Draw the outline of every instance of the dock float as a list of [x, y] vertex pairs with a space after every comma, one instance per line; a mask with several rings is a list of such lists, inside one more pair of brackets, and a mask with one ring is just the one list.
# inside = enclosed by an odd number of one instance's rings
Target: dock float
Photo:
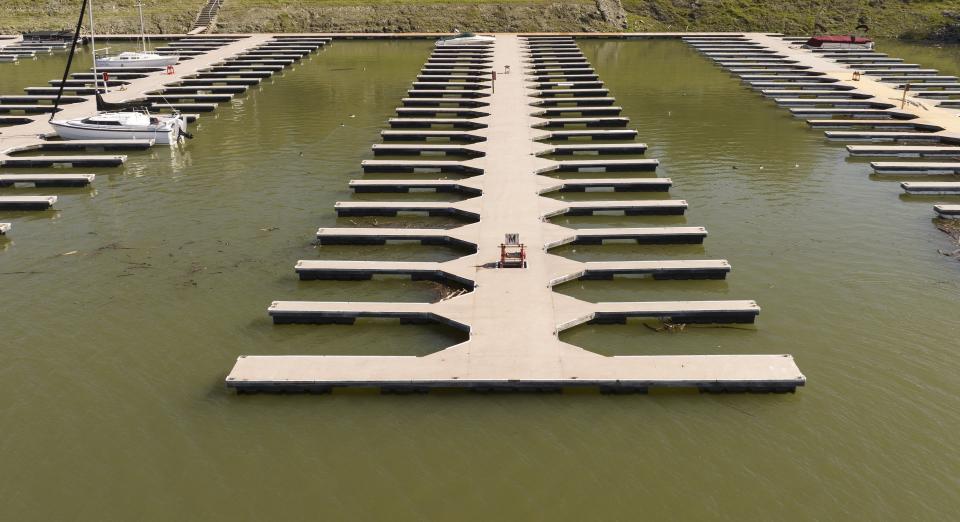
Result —
[[367, 280], [376, 276], [391, 275], [400, 275], [409, 276], [414, 280], [428, 280], [440, 282], [451, 282], [472, 289], [475, 283], [465, 275], [456, 274], [444, 268], [444, 263], [428, 262], [407, 262], [300, 260], [295, 264], [295, 270], [301, 280], [316, 280], [320, 279], [343, 280]]
[[411, 98], [441, 98], [445, 97], [468, 98], [483, 98], [490, 95], [487, 92], [479, 90], [435, 89], [415, 88], [417, 89], [411, 89], [407, 92], [407, 96]]
[[95, 174], [0, 174], [0, 187], [8, 187], [17, 184], [31, 184], [37, 187], [69, 187], [86, 186], [93, 182], [95, 178]]
[[569, 155], [592, 154], [643, 154], [647, 148], [646, 144], [642, 143], [617, 143], [615, 144], [583, 144], [561, 145], [552, 145], [549, 149], [537, 154], [542, 155]]
[[579, 114], [583, 116], [600, 115], [618, 115], [622, 112], [622, 107], [616, 106], [583, 106], [578, 105], [574, 106], [550, 107], [540, 109], [533, 112], [533, 115], [544, 117], [551, 117], [566, 114]]
[[876, 145], [847, 145], [847, 149], [850, 155], [855, 156], [897, 156], [906, 157], [910, 156], [923, 157], [955, 157], [960, 158], [960, 146], [930, 146], [908, 145], [874, 146]]
[[651, 171], [656, 169], [659, 164], [659, 160], [655, 159], [591, 159], [589, 160], [561, 160], [553, 163], [540, 169], [537, 173], [542, 173], [558, 171], [563, 172], [602, 172], [625, 171]]
[[479, 214], [468, 201], [456, 203], [430, 201], [422, 202], [370, 202], [342, 201], [335, 204], [335, 210], [340, 217], [353, 216], [396, 216], [400, 213], [421, 213], [431, 216], [448, 216], [461, 218], [474, 221], [479, 219]]
[[124, 139], [120, 140], [45, 140], [39, 143], [29, 147], [21, 149], [18, 151], [33, 150], [52, 151], [75, 150], [144, 150], [148, 149], [154, 145], [154, 140], [150, 139]]
[[106, 156], [102, 155], [70, 156], [53, 156], [46, 155], [42, 156], [7, 156], [0, 159], [0, 166], [7, 167], [51, 167], [55, 165], [71, 165], [75, 167], [114, 167], [119, 166], [126, 162], [127, 156], [123, 155]]
[[276, 324], [352, 324], [357, 318], [392, 318], [408, 323], [429, 323], [436, 319], [465, 331], [470, 330], [466, 325], [434, 314], [430, 311], [431, 305], [422, 303], [374, 303], [287, 301], [274, 301], [268, 309], [268, 314]]
[[901, 182], [900, 185], [907, 194], [918, 195], [960, 195], [960, 182]]
[[639, 244], [702, 244], [707, 236], [707, 230], [702, 227], [636, 227], [634, 228], [609, 228], [587, 229], [575, 229], [571, 232], [565, 233], [559, 238], [547, 243], [547, 248], [551, 249], [568, 244], [589, 244], [598, 245], [613, 241], [624, 241], [635, 242]]
[[[876, 101], [868, 99], [846, 98], [828, 98], [824, 97], [816, 98], [788, 98], [776, 97], [772, 100], [777, 104], [783, 107], [811, 107], [828, 106], [840, 108], [869, 109], [879, 109], [884, 110], [894, 108], [895, 104]], [[835, 111], [830, 111], [829, 114], [839, 114]], [[805, 111], [799, 111], [796, 113], [802, 113]]]
[[612, 106], [615, 102], [615, 98], [609, 97], [572, 97], [568, 98], [552, 97], [532, 103], [532, 105], [537, 106], [554, 107], [568, 104], [576, 106], [588, 105], [605, 106]]
[[465, 131], [445, 130], [383, 130], [380, 137], [385, 141], [429, 141], [442, 140], [452, 142], [474, 143], [484, 141], [486, 138], [477, 134]]
[[684, 323], [754, 323], [761, 309], [754, 301], [667, 301], [663, 302], [632, 302], [598, 303], [596, 309], [589, 321], [593, 323], [623, 323], [630, 318], [646, 318], [667, 319], [673, 322]]
[[378, 155], [432, 155], [449, 156], [482, 157], [485, 153], [479, 150], [456, 144], [374, 144], [371, 148], [375, 156]]
[[925, 175], [955, 174], [960, 174], [960, 162], [871, 162], [870, 164], [876, 174]]
[[209, 112], [215, 111], [217, 108], [217, 103], [151, 103], [151, 108], [158, 111], [182, 111]]
[[397, 115], [401, 117], [434, 116], [445, 115], [449, 117], [465, 118], [467, 119], [487, 116], [488, 114], [482, 111], [473, 108], [451, 107], [398, 107], [396, 110]]
[[721, 279], [725, 279], [732, 268], [727, 260], [658, 260], [651, 261], [584, 262], [582, 269], [572, 273], [566, 274], [551, 281], [551, 287], [576, 279], [587, 280], [599, 279], [604, 280], [610, 280], [620, 276], [647, 276], [657, 280]]
[[672, 180], [668, 178], [606, 178], [584, 179], [550, 179], [544, 182], [544, 187], [539, 192], [543, 194], [557, 191], [562, 192], [575, 192], [598, 191], [602, 189], [608, 189], [617, 192], [667, 192], [672, 186]]
[[449, 160], [364, 160], [361, 164], [362, 169], [367, 172], [453, 172], [465, 175], [478, 175], [483, 174], [483, 169], [469, 165], [465, 162]]
[[46, 210], [52, 207], [57, 201], [57, 196], [0, 196], [0, 210]]
[[938, 217], [942, 219], [960, 219], [960, 205], [954, 204], [938, 204], [934, 206], [934, 210]]
[[488, 102], [482, 101], [482, 99], [472, 98], [453, 98], [439, 97], [435, 98], [423, 97], [409, 97], [401, 100], [404, 106], [413, 107], [433, 107], [447, 105], [454, 105], [460, 107], [482, 107], [488, 105]]
[[945, 139], [940, 135], [935, 133], [929, 132], [873, 131], [825, 131], [825, 135], [829, 140], [844, 141], [896, 142], [933, 142], [940, 143]]
[[623, 127], [629, 124], [629, 118], [623, 117], [588, 117], [574, 118], [560, 117], [560, 118], [541, 119], [535, 126], [539, 128], [551, 128], [564, 127], [570, 125], [582, 125], [588, 127]]
[[[470, 215], [476, 222], [452, 228], [403, 228], [399, 219], [387, 217], [381, 227], [327, 227], [316, 231], [319, 245], [379, 245], [399, 241], [451, 247], [467, 253], [446, 262], [300, 260], [294, 269], [306, 285], [322, 285], [325, 279], [363, 280], [383, 276], [409, 276], [467, 289], [435, 302], [339, 302], [272, 300], [266, 312], [279, 329], [290, 323], [353, 325], [358, 319], [392, 320], [407, 324], [440, 323], [468, 334], [464, 342], [422, 357], [395, 356], [240, 355], [224, 383], [238, 392], [328, 392], [343, 388], [377, 388], [385, 392], [417, 392], [450, 388], [480, 391], [554, 391], [572, 387], [641, 393], [653, 388], [690, 388], [712, 392], [791, 392], [806, 382], [790, 355], [733, 355], [603, 356], [563, 341], [559, 334], [578, 325], [624, 323], [634, 319], [678, 323], [753, 323], [761, 310], [754, 301], [585, 302], [553, 291], [553, 286], [569, 280], [643, 276], [658, 279], [723, 279], [731, 269], [725, 260], [684, 260], [580, 262], [549, 252], [564, 245], [630, 241], [639, 244], [700, 244], [708, 232], [698, 226], [571, 229], [545, 220], [549, 215], [607, 212], [680, 215], [688, 204], [682, 200], [562, 201], [541, 196], [547, 192], [599, 190], [667, 192], [672, 181], [649, 177], [566, 179], [562, 173], [595, 170], [654, 170], [656, 159], [603, 159], [557, 161], [540, 155], [645, 153], [643, 144], [542, 144], [542, 140], [597, 139], [634, 140], [636, 130], [604, 128], [626, 126], [625, 117], [544, 118], [537, 112], [566, 103], [535, 105], [558, 96], [581, 97], [608, 96], [607, 89], [581, 89], [583, 82], [534, 82], [543, 72], [571, 59], [578, 68], [589, 65], [582, 57], [535, 51], [555, 45], [580, 53], [571, 38], [498, 35], [482, 63], [499, 72], [509, 66], [515, 73], [498, 76], [496, 90], [484, 88], [482, 115], [475, 118], [390, 118], [388, 126], [414, 129], [383, 131], [383, 141], [418, 140], [423, 146], [373, 149], [384, 154], [463, 154], [465, 149], [483, 154], [464, 161], [420, 161], [366, 160], [363, 170], [424, 169], [424, 174], [466, 165], [479, 172], [467, 180], [431, 179], [426, 175], [407, 180], [355, 179], [349, 185], [355, 192], [402, 192], [426, 190], [460, 192], [474, 197], [457, 202], [415, 201], [341, 201], [334, 206], [338, 214], [389, 215], [409, 211]], [[525, 246], [525, 261], [501, 265], [501, 244], [515, 233]], [[438, 98], [436, 83], [451, 85], [457, 82], [416, 82], [408, 97]], [[477, 126], [451, 131], [431, 128], [438, 123], [450, 126], [473, 122]], [[471, 144], [431, 147], [428, 139]], [[538, 130], [570, 125], [588, 126], [581, 130]], [[525, 68], [531, 60], [553, 65]], [[580, 107], [601, 107], [590, 102], [573, 102]], [[436, 52], [429, 62], [440, 63]], [[616, 106], [612, 99], [601, 106]]]
[[761, 89], [760, 94], [770, 97], [799, 98], [809, 97], [811, 100], [820, 97], [841, 98], [864, 99], [872, 98], [871, 95], [853, 90], [841, 90], [831, 89], [827, 90], [809, 89]]
[[437, 126], [450, 126], [454, 128], [475, 129], [484, 128], [486, 124], [472, 119], [462, 118], [426, 118], [398, 117], [389, 119], [388, 122], [392, 128], [431, 128]]
[[152, 95], [147, 95], [146, 99], [151, 102], [160, 103], [164, 103], [170, 100], [176, 101], [185, 100], [191, 100], [195, 102], [224, 102], [229, 101], [234, 98], [232, 93], [209, 94], [207, 93], [179, 93], [166, 92], [162, 94]]
[[56, 111], [52, 105], [38, 104], [4, 104], [0, 106], [0, 113], [21, 112], [28, 114], [51, 113]]
[[638, 135], [637, 131], [633, 129], [605, 129], [603, 130], [598, 129], [594, 130], [553, 130], [543, 135], [540, 139], [567, 140], [579, 138], [586, 138], [606, 140], [632, 140]]
[[336, 245], [381, 245], [391, 242], [403, 242], [412, 241], [427, 245], [446, 245], [463, 247], [476, 249], [476, 244], [459, 236], [455, 231], [444, 229], [383, 228], [319, 228], [316, 234], [316, 238], [319, 244]]
[[635, 201], [569, 201], [557, 202], [554, 209], [545, 213], [543, 218], [550, 218], [562, 215], [575, 216], [594, 215], [598, 213], [622, 213], [628, 216], [666, 215], [683, 215], [688, 207], [687, 202], [683, 200], [639, 200]]
[[574, 88], [572, 89], [541, 89], [535, 94], [538, 98], [561, 97], [577, 97], [581, 96], [585, 97], [607, 95], [610, 91], [606, 88]]
[[[827, 128], [837, 128], [866, 127], [882, 129], [922, 129], [922, 126], [908, 120], [884, 119], [809, 119], [806, 123], [812, 127]], [[930, 130], [936, 133], [936, 128]]]
[[471, 196], [479, 196], [483, 192], [479, 187], [464, 181], [446, 180], [351, 180], [348, 186], [358, 193], [405, 193], [413, 191], [427, 191], [459, 193]]
[[837, 91], [854, 90], [854, 88], [845, 84], [804, 81], [784, 81], [762, 80], [752, 80], [744, 82], [750, 85], [753, 89], [759, 91], [780, 89], [785, 90], [814, 90]]

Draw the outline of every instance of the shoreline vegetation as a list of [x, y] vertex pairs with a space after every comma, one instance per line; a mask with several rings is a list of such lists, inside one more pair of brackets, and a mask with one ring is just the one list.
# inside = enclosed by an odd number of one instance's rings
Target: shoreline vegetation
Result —
[[[446, 32], [456, 28], [463, 30], [508, 32], [549, 31], [570, 32], [745, 31], [773, 31], [787, 34], [850, 33], [860, 24], [868, 25], [870, 36], [960, 43], [960, 6], [953, 0], [472, 0], [225, 0], [217, 21], [216, 32]], [[0, 10], [0, 34], [73, 27], [80, 0], [3, 0]], [[205, 0], [144, 0], [144, 12], [149, 33], [183, 33], [189, 30]], [[98, 33], [131, 33], [139, 31], [133, 0], [97, 0]]]

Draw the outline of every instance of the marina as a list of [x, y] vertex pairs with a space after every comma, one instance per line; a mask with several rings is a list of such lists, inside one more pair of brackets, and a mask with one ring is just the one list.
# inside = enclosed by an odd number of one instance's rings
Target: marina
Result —
[[[769, 517], [771, 505], [804, 519], [949, 519], [958, 501], [952, 479], [957, 460], [949, 445], [956, 417], [953, 313], [958, 303], [953, 240], [934, 226], [951, 226], [933, 207], [957, 203], [946, 184], [942, 194], [905, 194], [901, 183], [953, 183], [953, 176], [875, 176], [870, 161], [952, 163], [949, 149], [926, 158], [895, 147], [954, 147], [953, 134], [928, 98], [903, 130], [854, 127], [816, 130], [678, 39], [575, 39], [606, 90], [583, 98], [611, 98], [627, 125], [534, 127], [544, 100], [581, 97], [576, 93], [540, 95], [532, 72], [516, 61], [506, 76], [495, 50], [496, 89], [477, 89], [480, 115], [481, 128], [391, 128], [404, 99], [438, 98], [409, 89], [433, 50], [430, 40], [341, 40], [234, 95], [192, 122], [193, 139], [179, 145], [106, 149], [95, 143], [20, 151], [12, 157], [126, 155], [119, 167], [1, 167], [0, 175], [93, 174], [91, 185], [70, 187], [0, 186], [0, 196], [58, 196], [47, 210], [0, 210], [0, 249], [8, 373], [2, 385], [9, 400], [5, 465], [30, 472], [8, 476], [4, 519], [139, 518], [146, 513], [189, 518], [217, 506], [210, 518], [301, 517], [316, 498], [330, 518], [374, 519], [632, 517], [641, 509], [653, 518]], [[573, 355], [556, 374], [583, 381], [593, 378], [580, 362], [603, 361], [618, 377], [645, 376], [618, 386], [527, 380], [510, 387], [465, 380], [471, 373], [444, 373], [446, 361], [481, 354], [481, 342], [517, 357], [542, 337]], [[224, 382], [239, 358], [276, 360], [276, 376], [374, 376], [372, 381], [333, 389], [331, 395], [238, 394]], [[808, 380], [793, 393], [703, 393], [778, 390], [768, 380], [743, 386], [663, 386], [678, 363], [687, 375], [770, 376], [769, 363], [794, 366]], [[474, 207], [479, 222], [452, 215], [338, 216], [336, 202]], [[61, 74], [63, 52], [17, 62], [17, 79], [0, 78], [4, 94], [18, 95]], [[432, 171], [364, 172], [364, 161], [455, 161], [483, 170], [477, 175]], [[624, 210], [543, 217], [555, 209], [686, 201], [683, 215], [625, 215]], [[659, 160], [654, 170], [533, 172], [552, 161]], [[463, 384], [395, 385], [388, 377], [407, 361], [437, 361], [438, 375]], [[517, 232], [529, 251], [528, 268], [493, 268], [506, 232]], [[329, 324], [274, 322], [272, 303], [308, 303], [302, 311]], [[333, 374], [326, 358], [348, 361], [395, 360], [380, 375], [369, 366]], [[952, 76], [957, 72], [878, 42], [879, 50]], [[526, 357], [503, 373], [557, 368]], [[496, 298], [497, 276], [512, 277], [508, 298]], [[500, 104], [517, 92], [527, 101], [504, 113]], [[506, 325], [491, 318], [501, 305], [514, 316]], [[846, 147], [853, 144], [885, 147], [853, 156]], [[518, 230], [502, 209], [523, 208]], [[279, 479], [254, 486], [248, 477], [266, 473]], [[897, 92], [873, 100], [901, 108]], [[322, 386], [289, 386], [288, 391], [325, 391]], [[521, 197], [535, 206], [492, 203]], [[507, 137], [515, 150], [497, 160]], [[522, 118], [523, 131], [507, 133]]]

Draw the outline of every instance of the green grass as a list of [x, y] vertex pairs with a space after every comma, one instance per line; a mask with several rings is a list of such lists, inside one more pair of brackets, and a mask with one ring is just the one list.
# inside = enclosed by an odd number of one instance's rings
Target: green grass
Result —
[[790, 34], [807, 34], [821, 32], [850, 33], [862, 22], [870, 26], [870, 35], [924, 39], [937, 36], [938, 31], [943, 31], [950, 21], [944, 14], [944, 10], [960, 13], [960, 2], [953, 0], [704, 0], [697, 2], [675, 2], [671, 0], [623, 0], [623, 4], [628, 13], [629, 30], [646, 31], [775, 31]]
[[[74, 29], [82, 0], [0, 0], [0, 33], [7, 34], [31, 30], [62, 29]], [[144, 0], [144, 18], [147, 31], [153, 33], [181, 33], [189, 30], [201, 6], [205, 4], [206, 0]], [[139, 20], [134, 0], [94, 0], [96, 29], [98, 33], [126, 33], [139, 32]], [[88, 27], [85, 19], [84, 28]]]
[[[219, 19], [221, 31], [447, 31], [456, 26], [465, 30], [514, 31], [554, 30], [558, 31], [611, 30], [611, 26], [596, 18], [595, 0], [226, 0]], [[622, 0], [630, 31], [773, 31], [791, 34], [808, 34], [812, 32], [851, 32], [860, 22], [870, 25], [870, 35], [922, 39], [947, 39], [960, 37], [960, 0]], [[73, 27], [80, 0], [0, 0], [0, 33]], [[145, 0], [145, 15], [150, 33], [187, 31], [204, 0]], [[95, 0], [99, 33], [135, 32], [139, 29], [134, 0]], [[947, 17], [948, 12], [956, 13], [955, 18]]]
[[225, 32], [244, 32], [257, 30], [284, 32], [444, 32], [452, 29], [494, 31], [545, 31], [610, 30], [614, 28], [598, 16], [595, 0], [480, 0], [476, 1], [456, 0], [227, 0], [220, 13], [218, 30]]
[[518, 5], [572, 4], [594, 4], [594, 0], [226, 0], [224, 8], [236, 9], [244, 7], [325, 7], [358, 6], [399, 5], [424, 5], [443, 4], [459, 6], [508, 4]]

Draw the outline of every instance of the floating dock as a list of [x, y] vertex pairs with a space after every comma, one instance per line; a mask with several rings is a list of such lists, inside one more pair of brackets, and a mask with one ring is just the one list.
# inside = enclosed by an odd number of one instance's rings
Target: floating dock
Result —
[[960, 174], [960, 162], [871, 162], [870, 164], [875, 173], [887, 175], [893, 174], [910, 175], [938, 175], [942, 174], [955, 175]]
[[[563, 118], [564, 111], [542, 110], [561, 103], [555, 96], [607, 97], [601, 81], [544, 82], [544, 71], [590, 67], [571, 38], [498, 36], [493, 46], [477, 49], [436, 49], [423, 71], [442, 64], [471, 64], [476, 71], [512, 71], [493, 82], [415, 81], [406, 99], [452, 96], [483, 100], [484, 104], [472, 118], [391, 118], [389, 126], [406, 129], [383, 131], [383, 140], [420, 141], [423, 145], [373, 148], [388, 154], [462, 156], [462, 160], [369, 160], [362, 163], [365, 171], [429, 173], [439, 170], [473, 174], [465, 180], [423, 178], [412, 180], [357, 179], [349, 184], [356, 192], [404, 193], [423, 190], [461, 192], [471, 197], [458, 202], [346, 201], [337, 204], [336, 212], [387, 215], [410, 209], [428, 213], [470, 212], [476, 222], [453, 228], [328, 227], [317, 230], [318, 244], [378, 245], [399, 240], [453, 247], [466, 253], [447, 263], [299, 260], [293, 268], [300, 278], [360, 280], [387, 275], [401, 275], [453, 284], [466, 292], [434, 303], [378, 303], [275, 300], [266, 311], [275, 323], [353, 324], [359, 318], [398, 320], [402, 323], [443, 323], [468, 334], [469, 340], [424, 357], [265, 355], [241, 355], [225, 381], [227, 386], [241, 392], [326, 392], [337, 388], [368, 387], [407, 392], [443, 388], [482, 390], [552, 390], [581, 387], [634, 391], [665, 387], [687, 387], [710, 391], [792, 391], [806, 381], [789, 355], [602, 356], [559, 340], [558, 333], [584, 323], [621, 323], [634, 318], [695, 323], [753, 323], [760, 310], [755, 302], [746, 300], [589, 303], [553, 291], [552, 287], [565, 281], [639, 275], [662, 279], [722, 279], [731, 269], [725, 260], [674, 260], [583, 263], [552, 254], [548, 250], [567, 244], [598, 244], [625, 240], [643, 244], [698, 244], [708, 233], [699, 226], [570, 229], [546, 221], [551, 215], [617, 212], [632, 214], [682, 214], [688, 203], [679, 200], [563, 201], [539, 195], [559, 191], [606, 191], [666, 192], [673, 182], [648, 176], [658, 166], [655, 159], [607, 159], [606, 154], [645, 153], [645, 145], [564, 145], [551, 142], [576, 137], [629, 140], [637, 136], [626, 117], [582, 114], [577, 118]], [[495, 268], [505, 234], [518, 233], [527, 250], [526, 268]], [[623, 178], [565, 179], [562, 173], [622, 170]], [[595, 154], [590, 160], [551, 160], [542, 155]], [[578, 107], [612, 107], [613, 99], [582, 103]], [[440, 146], [427, 140], [441, 140], [452, 145]], [[562, 43], [563, 53], [553, 52]]]
[[918, 195], [960, 195], [960, 182], [901, 182], [901, 186], [907, 194]]
[[38, 187], [71, 187], [86, 186], [92, 183], [95, 178], [95, 174], [0, 174], [0, 187], [8, 187], [17, 184], [28, 184]]
[[0, 196], [0, 210], [46, 210], [52, 207], [57, 201], [57, 196]]
[[934, 210], [939, 218], [946, 219], [960, 219], [960, 205], [954, 204], [939, 204], [934, 206]]
[[87, 155], [65, 156], [44, 155], [40, 156], [14, 156], [0, 157], [0, 166], [5, 167], [51, 167], [57, 165], [67, 165], [75, 167], [112, 167], [121, 165], [126, 162], [127, 156], [121, 155]]
[[848, 145], [847, 149], [851, 156], [873, 156], [928, 157], [951, 157], [960, 158], [960, 146], [934, 146], [912, 145]]

